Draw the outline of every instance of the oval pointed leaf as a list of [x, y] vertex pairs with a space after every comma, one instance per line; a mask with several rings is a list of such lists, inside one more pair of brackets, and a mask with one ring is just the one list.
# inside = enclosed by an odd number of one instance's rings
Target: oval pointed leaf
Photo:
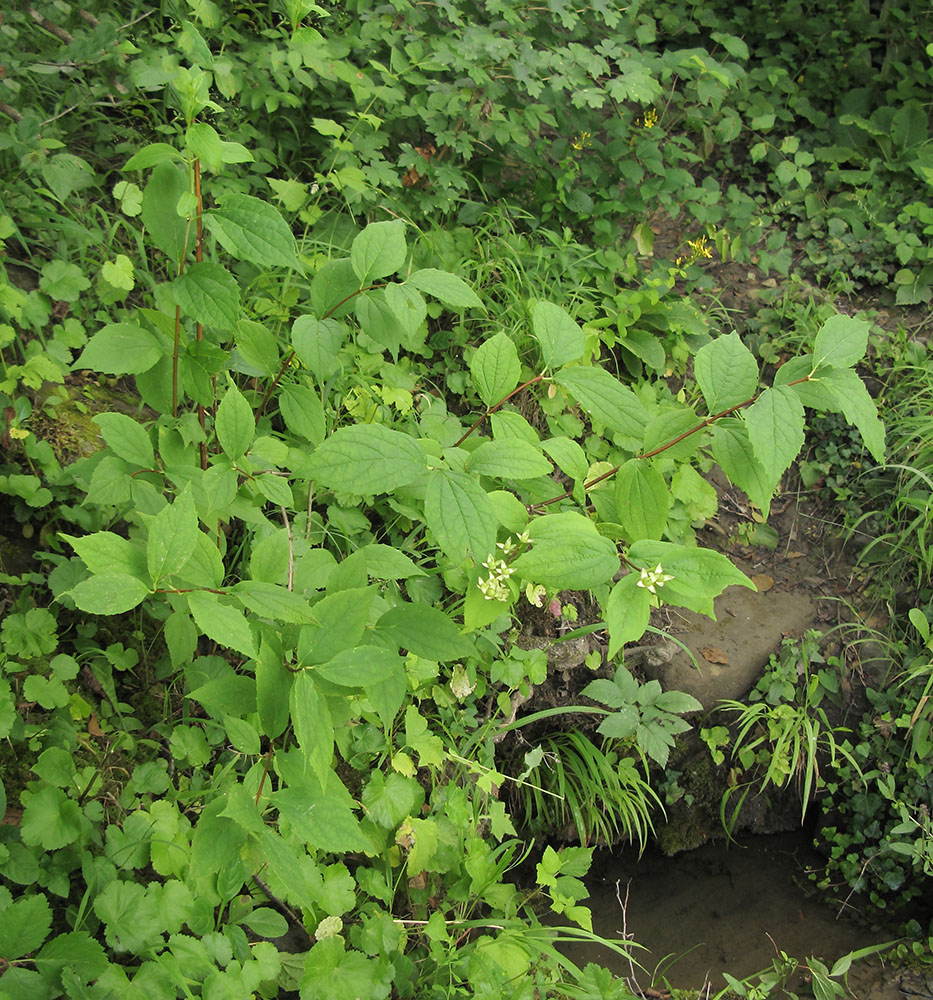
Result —
[[867, 346], [870, 324], [866, 321], [843, 315], [830, 317], [822, 326], [816, 336], [813, 349], [814, 367], [828, 365], [838, 369], [852, 366], [864, 356]]
[[494, 548], [497, 520], [495, 509], [487, 494], [474, 478], [461, 473], [438, 469], [431, 472], [425, 496], [425, 520], [441, 548], [455, 563], [460, 564], [466, 557], [471, 557], [476, 565], [487, 559]]
[[204, 224], [220, 244], [236, 258], [249, 261], [264, 267], [284, 267], [301, 271], [301, 266], [293, 233], [281, 214], [269, 203], [245, 194], [231, 194], [224, 199], [220, 209], [204, 214]]
[[424, 453], [416, 441], [408, 435], [377, 424], [358, 424], [337, 430], [312, 454], [309, 465], [310, 476], [331, 489], [358, 494], [375, 494], [386, 493], [412, 482], [427, 469]]
[[202, 633], [223, 647], [233, 649], [251, 658], [256, 658], [255, 643], [251, 629], [242, 611], [229, 605], [221, 603], [218, 595], [205, 591], [192, 591], [186, 595], [188, 605], [195, 622]]
[[404, 660], [396, 653], [383, 647], [371, 646], [361, 646], [339, 652], [334, 658], [324, 665], [315, 669], [314, 673], [333, 683], [346, 687], [362, 687], [372, 684], [378, 684], [397, 676], [404, 676]]
[[72, 367], [73, 371], [86, 369], [109, 374], [139, 374], [149, 371], [163, 356], [161, 344], [155, 336], [137, 325], [126, 323], [109, 324], [91, 338]]
[[150, 593], [149, 587], [139, 579], [122, 573], [104, 573], [80, 582], [69, 593], [79, 609], [92, 614], [110, 615], [121, 614], [138, 606]]
[[512, 565], [526, 581], [558, 589], [588, 589], [609, 581], [619, 569], [619, 558], [614, 543], [599, 533], [591, 520], [573, 512], [566, 512], [533, 519], [526, 528], [532, 542], [531, 548], [516, 559]]
[[243, 456], [251, 445], [255, 434], [255, 422], [251, 406], [231, 380], [218, 407], [215, 428], [218, 441], [223, 451], [230, 459], [235, 460]]
[[555, 369], [569, 362], [579, 360], [583, 355], [585, 347], [583, 331], [570, 315], [561, 307], [548, 301], [538, 301], [532, 311], [532, 323], [534, 334], [540, 346], [543, 360], [548, 368]]
[[626, 533], [626, 540], [631, 543], [646, 538], [659, 539], [665, 527], [670, 504], [670, 494], [663, 477], [650, 463], [642, 459], [631, 459], [620, 468], [616, 476], [615, 491], [615, 501], [618, 518]]
[[633, 451], [641, 446], [649, 415], [634, 393], [623, 385], [607, 371], [598, 367], [581, 367], [561, 369], [554, 377], [555, 382], [565, 388], [581, 407], [595, 420], [620, 435], [619, 445]]
[[552, 466], [539, 447], [518, 438], [504, 439], [484, 442], [472, 452], [466, 464], [466, 470], [474, 474], [518, 480], [535, 478], [551, 474]]
[[233, 275], [221, 265], [206, 260], [190, 265], [174, 282], [172, 288], [175, 302], [185, 314], [203, 325], [226, 331], [236, 331], [239, 314], [239, 287]]
[[147, 546], [147, 564], [152, 580], [157, 582], [182, 570], [194, 551], [198, 533], [198, 518], [191, 494], [186, 490], [170, 505], [164, 507], [150, 522]]
[[610, 659], [626, 644], [639, 640], [645, 632], [649, 623], [651, 604], [649, 591], [645, 588], [636, 586], [641, 574], [631, 572], [614, 586], [606, 603], [605, 616], [609, 634], [609, 645], [607, 653]]
[[753, 451], [774, 489], [786, 470], [798, 455], [804, 444], [804, 409], [798, 396], [789, 385], [766, 389], [752, 405], [743, 411], [744, 418]]
[[754, 455], [745, 424], [740, 419], [725, 419], [717, 422], [712, 428], [712, 440], [711, 449], [713, 457], [730, 481], [745, 492], [749, 499], [761, 509], [763, 517], [767, 521], [774, 485]]
[[409, 275], [408, 281], [421, 291], [438, 299], [445, 305], [452, 308], [467, 308], [471, 307], [484, 308], [481, 300], [469, 285], [459, 277], [448, 272], [433, 268], [423, 268]]
[[754, 396], [758, 386], [759, 372], [758, 365], [753, 355], [743, 343], [737, 333], [719, 337], [704, 346], [696, 353], [694, 364], [695, 377], [704, 397], [710, 414], [715, 414], [746, 401]]
[[401, 268], [405, 261], [407, 250], [405, 238], [405, 224], [401, 219], [369, 224], [353, 239], [350, 258], [353, 269], [361, 285], [365, 285], [376, 279], [392, 275]]
[[521, 367], [515, 345], [506, 334], [500, 332], [486, 341], [478, 348], [470, 362], [470, 369], [473, 383], [480, 397], [488, 407], [500, 401], [517, 386], [521, 371]]
[[115, 454], [126, 461], [144, 468], [152, 468], [154, 464], [154, 452], [149, 436], [139, 422], [123, 413], [100, 413], [92, 419], [101, 429], [101, 433], [105, 441]]
[[392, 608], [379, 619], [376, 629], [387, 634], [399, 646], [424, 658], [438, 662], [443, 662], [476, 654], [474, 646], [459, 630], [456, 624], [440, 609], [423, 604], [407, 603]]

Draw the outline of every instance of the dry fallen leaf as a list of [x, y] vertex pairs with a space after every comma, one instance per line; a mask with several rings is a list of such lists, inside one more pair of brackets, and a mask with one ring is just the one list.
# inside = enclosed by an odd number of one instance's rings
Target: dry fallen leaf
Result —
[[751, 577], [752, 581], [756, 586], [758, 591], [762, 593], [766, 592], [772, 588], [774, 584], [774, 581], [772, 577], [766, 574], [756, 574]]
[[729, 664], [729, 658], [722, 650], [714, 646], [707, 646], [700, 650], [701, 654], [709, 663], [727, 665]]
[[96, 715], [92, 712], [88, 720], [87, 727], [89, 734], [95, 737], [102, 737], [106, 735], [99, 725]]
[[805, 553], [798, 551], [791, 551], [786, 553], [786, 559], [797, 559], [803, 557]]

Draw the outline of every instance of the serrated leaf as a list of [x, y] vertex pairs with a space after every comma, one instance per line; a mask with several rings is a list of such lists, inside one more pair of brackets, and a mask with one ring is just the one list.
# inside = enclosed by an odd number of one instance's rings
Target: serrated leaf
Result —
[[255, 640], [247, 620], [241, 610], [220, 602], [219, 596], [210, 592], [197, 590], [185, 595], [192, 617], [202, 633], [223, 647], [233, 649], [251, 658], [256, 656]]
[[[611, 739], [628, 739], [638, 730], [639, 714], [637, 707], [633, 705], [626, 705], [604, 718], [597, 729], [598, 734]], [[639, 746], [644, 749], [641, 745], [639, 740]]]
[[311, 477], [330, 489], [359, 494], [378, 494], [391, 492], [414, 481], [426, 470], [426, 458], [417, 441], [408, 435], [379, 424], [357, 424], [352, 426], [341, 428], [327, 438], [312, 455], [309, 462], [309, 472]]
[[525, 580], [557, 589], [589, 589], [609, 581], [619, 568], [619, 558], [614, 544], [599, 533], [591, 520], [573, 511], [533, 518], [526, 529], [531, 539], [531, 547], [511, 564]]
[[765, 520], [768, 516], [774, 485], [754, 455], [746, 427], [742, 421], [736, 418], [727, 418], [717, 422], [712, 429], [712, 455], [730, 481], [744, 491], [751, 501], [759, 507]]
[[827, 320], [821, 327], [816, 336], [813, 349], [814, 367], [826, 365], [842, 369], [853, 365], [864, 356], [867, 346], [870, 324], [866, 321], [843, 315], [836, 315]]
[[342, 651], [326, 663], [316, 668], [314, 674], [340, 686], [349, 687], [365, 687], [369, 685], [380, 684], [396, 676], [404, 676], [404, 661], [397, 653], [380, 646], [364, 645]]
[[871, 396], [862, 380], [852, 368], [832, 369], [821, 377], [821, 382], [832, 391], [838, 402], [838, 407], [848, 421], [856, 427], [867, 449], [878, 464], [883, 465], [885, 461], [885, 428], [878, 415], [877, 406]]
[[452, 308], [484, 308], [481, 300], [470, 286], [460, 278], [448, 272], [433, 268], [424, 268], [413, 272], [406, 281], [421, 291], [438, 299], [445, 305]]
[[282, 416], [289, 430], [313, 445], [317, 446], [325, 439], [326, 427], [323, 406], [320, 395], [310, 386], [288, 384], [281, 387], [279, 395], [279, 405]]
[[334, 319], [319, 320], [316, 316], [304, 315], [297, 318], [292, 326], [291, 341], [300, 361], [312, 373], [319, 384], [323, 382], [337, 371], [340, 366], [337, 356], [346, 339], [348, 331], [346, 325]]
[[[38, 949], [49, 934], [51, 923], [51, 911], [45, 894], [38, 893], [22, 897], [0, 911], [0, 954], [8, 961], [19, 958]], [[4, 987], [0, 981], [0, 991]]]
[[405, 238], [405, 224], [401, 219], [368, 224], [352, 241], [350, 258], [353, 269], [361, 285], [366, 285], [377, 279], [392, 275], [401, 268], [405, 261], [407, 250]]
[[151, 592], [149, 587], [139, 579], [122, 573], [107, 573], [94, 576], [77, 584], [68, 593], [79, 609], [91, 614], [112, 615], [121, 614], [138, 606]]
[[663, 573], [673, 577], [657, 587], [657, 594], [667, 603], [685, 607], [714, 618], [714, 600], [727, 586], [738, 585], [756, 591], [755, 584], [724, 555], [714, 550], [698, 547], [690, 547], [662, 541], [645, 540], [636, 543], [629, 548], [628, 557], [634, 565], [651, 571], [660, 563]]
[[109, 374], [141, 374], [152, 368], [163, 356], [161, 344], [155, 336], [137, 325], [126, 323], [108, 324], [91, 337], [81, 354], [71, 367], [73, 371], [86, 369]]
[[474, 354], [470, 362], [470, 368], [473, 384], [483, 402], [489, 407], [499, 402], [517, 386], [521, 371], [521, 367], [515, 345], [507, 335], [500, 331], [481, 345]]
[[590, 466], [582, 447], [575, 441], [566, 437], [555, 437], [542, 442], [542, 449], [557, 465], [568, 476], [576, 482], [586, 478]]
[[81, 984], [86, 984], [100, 977], [108, 967], [109, 962], [102, 946], [85, 931], [60, 933], [47, 942], [36, 957], [36, 964], [46, 981], [59, 977], [64, 969], [69, 969]]
[[409, 557], [394, 547], [378, 543], [371, 543], [358, 550], [362, 555], [369, 576], [381, 580], [390, 580], [407, 579], [417, 576], [426, 576], [425, 571], [414, 563]]
[[694, 360], [694, 373], [707, 405], [710, 414], [715, 414], [746, 401], [754, 396], [758, 387], [759, 372], [758, 365], [753, 355], [743, 343], [737, 333], [719, 337], [699, 349]]
[[536, 478], [550, 474], [552, 470], [552, 466], [539, 447], [517, 438], [487, 441], [479, 445], [471, 454], [465, 466], [466, 471], [479, 475], [518, 480]]
[[262, 267], [283, 267], [298, 271], [302, 270], [293, 233], [281, 214], [269, 203], [245, 194], [230, 194], [224, 198], [220, 208], [204, 214], [204, 224], [225, 250], [238, 259], [249, 261]]
[[425, 497], [425, 521], [444, 553], [458, 565], [469, 556], [477, 566], [493, 551], [496, 535], [497, 520], [495, 510], [487, 494], [473, 477], [444, 469], [435, 469], [430, 472]]
[[[23, 842], [30, 846], [40, 845], [47, 851], [57, 850], [77, 841], [82, 833], [82, 826], [87, 824], [79, 806], [59, 789], [44, 785], [25, 802], [20, 828]], [[5, 925], [6, 917], [0, 920], [0, 925]]]
[[123, 171], [148, 169], [164, 161], [180, 161], [184, 159], [184, 154], [173, 145], [161, 142], [156, 142], [143, 147], [130, 158], [122, 168]]
[[424, 604], [406, 603], [395, 606], [381, 616], [377, 624], [378, 631], [388, 636], [401, 647], [423, 658], [437, 662], [443, 662], [473, 655], [477, 652], [472, 642], [460, 632], [456, 624], [440, 609]]
[[330, 772], [333, 753], [334, 727], [326, 702], [309, 671], [301, 671], [295, 676], [290, 693], [290, 710], [295, 737], [314, 773], [323, 787]]
[[602, 425], [620, 435], [619, 445], [633, 452], [641, 446], [649, 416], [644, 406], [631, 390], [624, 386], [606, 370], [598, 367], [582, 367], [565, 368], [554, 375], [554, 381], [566, 389], [583, 410]]
[[210, 326], [223, 331], [236, 331], [239, 317], [239, 287], [233, 275], [224, 267], [214, 262], [202, 261], [189, 266], [172, 284], [172, 292], [175, 302], [185, 315], [206, 326]]
[[235, 585], [232, 592], [247, 609], [260, 616], [274, 621], [295, 624], [307, 624], [315, 620], [313, 611], [307, 599], [279, 585], [255, 580], [245, 580]]
[[545, 366], [553, 370], [569, 362], [579, 360], [583, 355], [585, 348], [583, 331], [570, 315], [561, 307], [548, 301], [538, 301], [532, 312], [532, 327], [541, 349], [542, 356]]
[[763, 468], [772, 490], [803, 447], [805, 434], [803, 405], [792, 387], [782, 386], [764, 390], [755, 402], [742, 412], [754, 455]]
[[604, 612], [609, 633], [609, 645], [607, 653], [610, 659], [624, 646], [641, 638], [645, 632], [649, 623], [651, 604], [650, 594], [647, 588], [636, 586], [641, 574], [634, 572], [629, 574], [615, 584], [606, 603]]
[[142, 580], [147, 577], [147, 565], [144, 550], [139, 546], [112, 532], [102, 531], [78, 538], [63, 533], [59, 535], [70, 544], [78, 555], [85, 563], [92, 574], [100, 574], [108, 572], [124, 573]]
[[290, 509], [294, 508], [294, 498], [288, 480], [279, 475], [269, 473], [254, 477], [253, 482], [263, 496], [272, 503], [279, 507]]
[[257, 707], [261, 726], [265, 735], [272, 739], [277, 739], [284, 731], [289, 721], [290, 691], [295, 675], [285, 667], [281, 642], [278, 636], [270, 636], [270, 629], [261, 629], [262, 640], [255, 668]]
[[150, 523], [147, 545], [147, 563], [151, 579], [156, 583], [180, 571], [191, 556], [196, 544], [198, 532], [198, 517], [190, 491], [188, 487], [172, 504], [164, 507]]
[[663, 477], [650, 462], [643, 459], [631, 459], [620, 468], [615, 478], [615, 504], [619, 522], [626, 531], [626, 540], [631, 543], [645, 538], [659, 539], [666, 525], [670, 502], [670, 494]]

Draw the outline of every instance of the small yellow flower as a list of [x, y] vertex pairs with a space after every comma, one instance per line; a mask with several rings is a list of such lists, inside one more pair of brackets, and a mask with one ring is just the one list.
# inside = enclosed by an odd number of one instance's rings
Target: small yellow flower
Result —
[[587, 131], [583, 130], [571, 140], [572, 148], [579, 151], [591, 145], [591, 134]]
[[687, 243], [691, 251], [692, 259], [695, 260], [701, 258], [712, 259], [712, 251], [707, 242], [707, 237], [703, 235], [694, 240], [688, 240]]
[[30, 436], [30, 431], [26, 429], [17, 427], [10, 427], [9, 432], [10, 438], [14, 440], [23, 440]]
[[658, 122], [658, 113], [654, 108], [645, 111], [641, 123], [641, 127], [645, 129], [652, 129]]

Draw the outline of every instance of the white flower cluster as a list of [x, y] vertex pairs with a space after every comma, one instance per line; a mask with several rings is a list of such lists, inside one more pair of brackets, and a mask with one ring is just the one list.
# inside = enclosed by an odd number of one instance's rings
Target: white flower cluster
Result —
[[641, 569], [640, 573], [640, 577], [635, 586], [647, 589], [652, 594], [656, 594], [656, 588], [660, 587], [675, 577], [664, 573], [660, 562], [654, 570]]
[[530, 537], [526, 532], [522, 532], [514, 539], [510, 537], [504, 542], [496, 542], [496, 548], [500, 550], [505, 558], [498, 558], [495, 552], [491, 553], [487, 559], [481, 565], [490, 572], [488, 577], [478, 579], [477, 584], [478, 588], [486, 600], [507, 601], [511, 595], [505, 583], [516, 571], [505, 561], [516, 552], [520, 546], [530, 543]]

